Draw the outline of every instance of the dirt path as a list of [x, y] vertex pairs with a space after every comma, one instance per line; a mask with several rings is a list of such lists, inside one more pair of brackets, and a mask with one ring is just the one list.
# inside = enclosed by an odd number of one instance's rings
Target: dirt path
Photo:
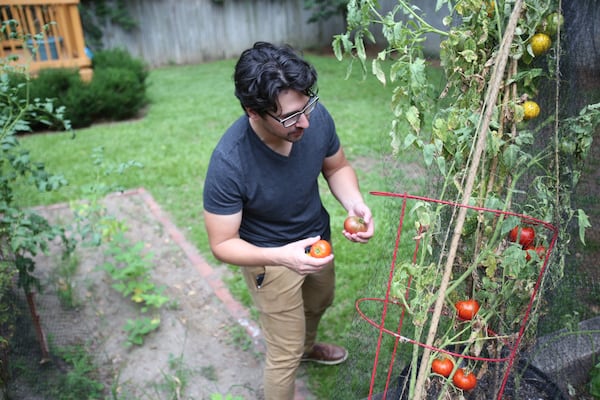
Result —
[[[244, 399], [261, 399], [263, 350], [259, 327], [249, 318], [248, 311], [232, 298], [222, 281], [222, 274], [228, 272], [223, 268], [211, 268], [145, 190], [139, 189], [120, 195], [108, 196], [104, 203], [110, 214], [125, 222], [128, 229], [127, 236], [132, 243], [143, 242], [144, 251], [152, 254], [154, 283], [166, 286], [164, 294], [172, 301], [160, 313], [160, 328], [147, 336], [143, 346], [125, 347], [127, 335], [123, 328], [128, 320], [140, 316], [136, 305], [111, 288], [111, 283], [106, 273], [96, 268], [107, 260], [104, 252], [96, 247], [81, 250], [78, 271], [73, 281], [76, 297], [80, 304], [75, 310], [64, 310], [56, 297], [56, 270], [59, 261], [57, 251], [38, 259], [38, 273], [48, 289], [36, 298], [46, 334], [56, 346], [83, 344], [95, 355], [107, 385], [116, 387], [119, 393], [130, 395], [136, 399], [209, 399], [212, 394], [228, 394], [240, 396]], [[70, 221], [72, 213], [66, 204], [43, 208], [40, 212], [52, 221]], [[298, 399], [308, 398], [303, 383], [299, 382]], [[176, 392], [179, 397], [166, 397]], [[239, 349], [245, 343], [246, 350]]]

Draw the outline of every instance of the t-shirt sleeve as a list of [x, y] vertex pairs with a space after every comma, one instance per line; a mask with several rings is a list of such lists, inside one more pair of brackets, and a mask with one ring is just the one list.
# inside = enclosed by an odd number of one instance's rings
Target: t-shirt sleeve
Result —
[[326, 153], [326, 157], [333, 156], [340, 148], [341, 144], [338, 136], [336, 130], [335, 123], [332, 117], [328, 111], [322, 106], [323, 111], [322, 116], [322, 120], [321, 122], [325, 128], [324, 131], [328, 136], [329, 139]]
[[243, 200], [241, 194], [241, 177], [239, 174], [239, 168], [226, 160], [222, 153], [217, 151], [212, 154], [211, 158], [205, 179], [203, 193], [203, 201], [204, 209], [211, 213], [222, 215], [229, 215], [234, 214], [242, 210], [243, 206]]

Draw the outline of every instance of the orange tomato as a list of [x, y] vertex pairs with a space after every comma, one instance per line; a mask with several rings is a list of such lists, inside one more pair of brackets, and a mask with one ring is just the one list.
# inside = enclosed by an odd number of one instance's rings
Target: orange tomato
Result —
[[331, 254], [332, 250], [330, 243], [328, 241], [321, 239], [313, 244], [310, 248], [310, 249], [309, 253], [311, 257], [318, 258], [322, 258], [326, 257]]

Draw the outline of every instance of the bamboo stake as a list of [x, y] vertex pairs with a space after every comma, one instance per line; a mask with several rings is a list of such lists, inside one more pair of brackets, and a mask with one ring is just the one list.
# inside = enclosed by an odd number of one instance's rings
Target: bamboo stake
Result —
[[[461, 205], [467, 205], [471, 196], [477, 171], [484, 149], [490, 123], [497, 100], [498, 94], [501, 86], [515, 31], [523, 6], [523, 0], [516, 0], [511, 16], [498, 53], [488, 92], [486, 96], [484, 114], [477, 135], [477, 141], [471, 164], [468, 173]], [[467, 207], [460, 207], [457, 218], [445, 268], [434, 309], [418, 374], [414, 399], [419, 400], [423, 399], [426, 378], [429, 373], [428, 369], [430, 353], [435, 337], [452, 271], [453, 265], [466, 216]]]

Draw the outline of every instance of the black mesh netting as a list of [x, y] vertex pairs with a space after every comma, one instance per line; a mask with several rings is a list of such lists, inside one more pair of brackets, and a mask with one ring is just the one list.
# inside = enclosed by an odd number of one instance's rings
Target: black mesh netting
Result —
[[[503, 393], [503, 399], [535, 400], [592, 399], [587, 388], [591, 368], [599, 361], [600, 330], [600, 269], [597, 264], [600, 257], [600, 207], [598, 200], [600, 193], [600, 147], [598, 143], [599, 129], [594, 132], [594, 141], [580, 180], [572, 196], [573, 208], [585, 210], [593, 227], [586, 231], [586, 246], [580, 243], [575, 225], [568, 246], [570, 254], [567, 258], [563, 276], [555, 271], [556, 266], [550, 265], [547, 273], [552, 285], [543, 286], [539, 295], [546, 310], [538, 322], [538, 337], [521, 350], [516, 358]], [[596, 0], [562, 1], [565, 20], [561, 42], [559, 95], [556, 96], [556, 81], [547, 81], [537, 98], [547, 117], [554, 111], [558, 102], [560, 119], [575, 116], [586, 105], [600, 102], [600, 3]], [[336, 399], [366, 399], [371, 391], [373, 399], [405, 399], [402, 390], [411, 366], [410, 357], [414, 345], [400, 342], [394, 361], [390, 364], [396, 343], [393, 336], [385, 333], [380, 337], [378, 329], [367, 322], [357, 314], [347, 338], [347, 346], [355, 350], [346, 367], [338, 370]], [[395, 231], [387, 225], [388, 233], [380, 226], [378, 234], [388, 234], [389, 254], [383, 254], [381, 264], [373, 266], [373, 276], [363, 293], [356, 294], [360, 298], [382, 298], [389, 276]], [[477, 389], [465, 394], [467, 400], [488, 400], [496, 397], [501, 383], [497, 377], [504, 374], [505, 363], [488, 363], [487, 367], [496, 380], [479, 382]], [[377, 323], [382, 314], [382, 303], [375, 301], [363, 301], [358, 307]], [[553, 141], [553, 128], [549, 127], [540, 133], [535, 143], [538, 149]], [[441, 381], [433, 377], [427, 399], [436, 399]], [[388, 209], [396, 210], [401, 206], [399, 201], [391, 198]], [[388, 391], [384, 392], [388, 372], [390, 377]], [[531, 183], [531, 179], [524, 182], [524, 190]], [[375, 369], [373, 388], [370, 387]], [[390, 187], [403, 186], [396, 183]]]
[[[540, 319], [539, 328], [542, 345], [519, 355], [511, 372], [505, 392], [505, 399], [540, 399], [557, 400], [569, 398], [586, 399], [584, 388], [589, 370], [595, 359], [593, 350], [599, 347], [597, 336], [572, 334], [567, 331], [556, 332], [569, 324], [569, 317], [588, 322], [575, 326], [573, 330], [598, 330], [598, 324], [593, 322], [600, 314], [600, 269], [597, 262], [600, 258], [600, 192], [600, 147], [595, 139], [584, 172], [573, 196], [575, 208], [583, 208], [590, 218], [592, 228], [587, 231], [585, 248], [579, 242], [575, 231], [570, 245], [571, 253], [559, 284], [553, 291], [542, 290], [541, 297], [546, 300], [548, 312]], [[576, 115], [584, 105], [600, 102], [600, 2], [596, 0], [567, 0], [562, 2], [565, 20], [560, 61], [560, 116], [565, 117]], [[19, 291], [2, 295], [2, 309], [14, 308], [16, 319], [2, 322], [2, 336], [12, 336], [10, 346], [0, 346], [3, 351], [0, 380], [8, 379], [8, 373], [19, 379], [10, 394], [13, 399], [43, 400], [55, 397], [44, 395], [23, 394], [23, 387], [31, 385], [44, 385], [58, 379], [64, 379], [66, 370], [57, 358], [52, 363], [40, 364], [41, 355], [39, 341], [32, 325], [26, 299]], [[377, 329], [357, 315], [343, 344], [353, 351], [344, 367], [338, 369], [337, 390], [333, 399], [362, 399], [368, 397], [377, 347], [381, 349], [373, 398], [381, 398], [391, 357], [395, 344], [394, 337], [385, 334], [379, 339]], [[372, 265], [373, 275], [357, 298], [374, 296], [381, 297], [383, 288], [389, 277], [389, 261], [392, 257], [396, 221], [378, 226], [378, 235], [386, 235], [390, 246], [387, 254], [378, 255], [379, 264]], [[387, 399], [402, 399], [401, 390], [410, 367], [408, 360], [413, 345], [399, 343], [397, 356], [393, 366]], [[556, 95], [556, 82], [549, 82], [542, 90], [539, 102], [543, 110], [554, 110]], [[381, 315], [381, 302], [364, 302], [362, 311], [374, 318]], [[465, 398], [469, 400], [492, 399], [490, 392], [474, 391]], [[577, 377], [574, 397], [570, 397], [565, 374]], [[81, 340], [85, 340], [85, 328], [83, 320], [78, 326], [64, 326], [64, 330], [81, 330]], [[47, 323], [60, 323], [51, 316], [42, 314], [48, 308], [41, 304], [39, 310]], [[548, 130], [540, 136], [537, 144], [541, 147], [552, 133]], [[61, 344], [59, 329], [49, 339], [51, 343]], [[387, 199], [390, 210], [398, 209], [399, 203], [393, 199]], [[504, 368], [503, 363], [490, 363], [489, 369]], [[498, 380], [488, 384], [493, 392], [498, 390]], [[402, 187], [397, 181], [390, 187]], [[574, 357], [574, 353], [585, 355], [579, 358]]]

